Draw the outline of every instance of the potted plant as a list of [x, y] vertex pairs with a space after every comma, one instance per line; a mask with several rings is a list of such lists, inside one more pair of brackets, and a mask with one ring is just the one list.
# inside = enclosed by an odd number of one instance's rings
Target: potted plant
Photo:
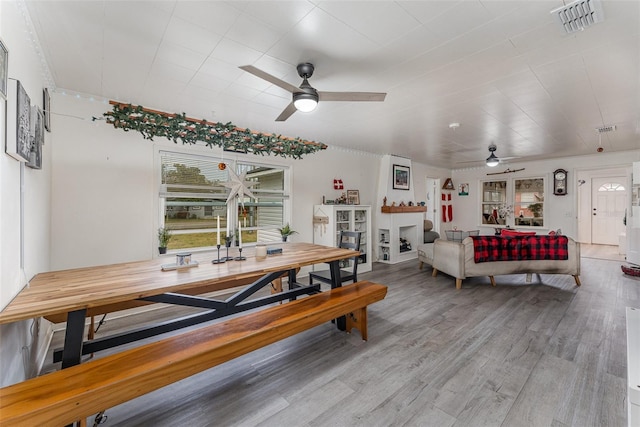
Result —
[[159, 245], [158, 249], [160, 254], [165, 254], [167, 250], [167, 246], [172, 237], [172, 233], [170, 229], [162, 227], [158, 229], [158, 239]]
[[296, 234], [297, 232], [291, 229], [289, 223], [287, 223], [284, 227], [277, 229], [279, 230], [282, 237], [282, 241], [285, 242], [287, 241], [289, 235]]
[[533, 213], [534, 217], [540, 217], [540, 216], [542, 212], [542, 208], [543, 208], [542, 204], [538, 203], [533, 203], [528, 206], [528, 209]]

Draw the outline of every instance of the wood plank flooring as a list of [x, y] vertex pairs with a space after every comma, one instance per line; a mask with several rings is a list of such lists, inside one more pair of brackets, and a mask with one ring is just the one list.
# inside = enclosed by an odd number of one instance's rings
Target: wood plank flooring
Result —
[[[429, 267], [419, 270], [417, 260], [395, 265], [375, 263], [373, 271], [360, 277], [390, 286], [386, 299], [369, 308], [369, 342], [363, 342], [357, 332], [351, 335], [337, 331], [332, 324], [320, 326], [109, 410], [106, 426], [474, 426], [626, 426], [626, 355], [625, 306], [640, 307], [640, 281], [621, 274], [619, 261], [582, 258], [581, 288], [577, 288], [571, 275], [534, 275], [533, 283], [525, 283], [525, 275], [496, 276], [497, 287], [492, 289], [488, 278], [466, 279], [458, 292], [453, 278], [443, 274], [433, 278]], [[163, 309], [106, 322], [98, 334], [111, 333], [126, 324], [137, 324], [163, 317]], [[53, 343], [60, 342], [62, 334], [56, 333]]]

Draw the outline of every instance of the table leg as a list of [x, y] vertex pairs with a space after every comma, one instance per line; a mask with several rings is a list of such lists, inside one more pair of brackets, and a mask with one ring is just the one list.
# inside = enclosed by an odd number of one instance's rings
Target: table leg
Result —
[[[339, 261], [333, 261], [329, 263], [332, 282], [331, 287], [333, 289], [341, 286], [342, 284], [341, 279], [341, 275]], [[336, 325], [338, 329], [343, 331], [346, 330], [346, 316], [342, 316], [336, 319]]]
[[83, 340], [86, 313], [86, 309], [73, 311], [68, 313], [62, 362], [62, 369], [79, 364], [81, 360]]

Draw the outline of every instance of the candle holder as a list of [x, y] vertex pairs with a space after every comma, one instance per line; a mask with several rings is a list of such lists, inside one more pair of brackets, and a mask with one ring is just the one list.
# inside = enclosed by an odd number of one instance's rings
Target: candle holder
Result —
[[231, 245], [231, 240], [232, 242], [231, 236], [225, 236], [226, 255], [223, 259], [227, 261], [233, 261], [234, 259], [233, 257], [229, 257], [229, 249]]
[[224, 258], [220, 258], [220, 249], [221, 245], [219, 244], [215, 246], [217, 246], [217, 259], [212, 260], [212, 264], [220, 264], [226, 262], [226, 259]]
[[247, 259], [247, 258], [242, 256], [242, 249], [240, 246], [239, 251], [239, 256], [234, 258], [235, 261], [243, 261]]

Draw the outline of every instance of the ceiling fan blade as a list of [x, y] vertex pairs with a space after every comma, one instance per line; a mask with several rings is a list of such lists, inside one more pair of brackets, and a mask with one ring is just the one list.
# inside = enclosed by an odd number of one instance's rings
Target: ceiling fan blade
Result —
[[296, 107], [294, 105], [292, 101], [275, 120], [276, 121], [286, 121], [293, 113], [297, 111]]
[[251, 65], [247, 65], [243, 66], [239, 66], [239, 68], [256, 76], [277, 86], [292, 93], [299, 92], [300, 90], [299, 88], [278, 78], [255, 67]]
[[385, 101], [386, 93], [365, 92], [332, 92], [318, 91], [319, 99], [321, 101], [349, 101], [353, 102], [362, 101], [371, 101], [380, 102]]

